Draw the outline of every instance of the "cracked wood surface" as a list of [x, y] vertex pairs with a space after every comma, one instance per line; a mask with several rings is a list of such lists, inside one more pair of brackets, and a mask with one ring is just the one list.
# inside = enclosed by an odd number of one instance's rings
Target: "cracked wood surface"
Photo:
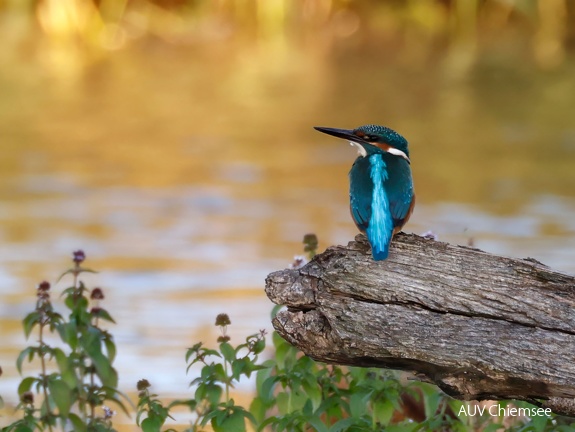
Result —
[[476, 249], [448, 244], [401, 233], [395, 237], [387, 261], [374, 262], [365, 236], [359, 235], [347, 246], [332, 246], [301, 269], [287, 269], [270, 274], [266, 280], [266, 293], [274, 303], [288, 306], [272, 322], [280, 335], [314, 359], [331, 363], [361, 366], [372, 366], [413, 371], [423, 380], [434, 383], [451, 396], [466, 400], [499, 399], [544, 400], [542, 404], [557, 413], [575, 416], [575, 278], [555, 271], [532, 259], [514, 259], [493, 255]]

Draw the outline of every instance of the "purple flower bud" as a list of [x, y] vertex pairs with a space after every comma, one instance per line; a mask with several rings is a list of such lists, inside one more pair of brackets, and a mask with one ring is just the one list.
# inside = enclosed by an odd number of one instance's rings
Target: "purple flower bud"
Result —
[[73, 252], [73, 262], [77, 264], [78, 264], [82, 263], [85, 259], [86, 258], [85, 254], [83, 250], [77, 250]]
[[226, 326], [232, 324], [228, 315], [224, 313], [222, 313], [217, 315], [215, 323], [216, 326]]
[[93, 316], [98, 316], [102, 310], [102, 308], [98, 307], [93, 307], [92, 309], [91, 307], [90, 314]]
[[21, 402], [25, 404], [33, 404], [34, 402], [34, 397], [33, 393], [28, 391], [29, 392], [24, 392], [20, 397]]
[[100, 288], [94, 288], [91, 293], [91, 294], [90, 298], [93, 300], [102, 300], [104, 299], [104, 295], [102, 289]]
[[146, 389], [150, 387], [151, 386], [150, 382], [146, 379], [142, 379], [137, 382], [137, 390], [141, 391]]
[[50, 288], [50, 283], [46, 281], [44, 281], [39, 284], [38, 283], [37, 290], [40, 291], [45, 292], [49, 290]]

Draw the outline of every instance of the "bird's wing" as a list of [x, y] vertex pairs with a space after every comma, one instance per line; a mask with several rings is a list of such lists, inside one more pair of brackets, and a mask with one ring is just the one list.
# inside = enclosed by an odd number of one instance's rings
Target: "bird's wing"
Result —
[[371, 207], [373, 191], [373, 183], [370, 177], [370, 170], [368, 158], [358, 158], [355, 162], [349, 174], [350, 182], [350, 213], [356, 225], [360, 231], [365, 232], [368, 227], [369, 221], [371, 217]]
[[413, 209], [414, 199], [415, 198], [413, 193], [409, 194], [405, 194], [399, 197], [399, 199], [394, 200], [390, 198], [390, 208], [393, 220], [394, 227], [399, 226], [403, 226], [407, 221]]
[[403, 159], [397, 158], [392, 162], [396, 164], [393, 167], [393, 175], [386, 180], [384, 186], [387, 192], [390, 205], [390, 210], [393, 221], [394, 228], [401, 228], [408, 220], [412, 212], [415, 200], [411, 171], [409, 165]]

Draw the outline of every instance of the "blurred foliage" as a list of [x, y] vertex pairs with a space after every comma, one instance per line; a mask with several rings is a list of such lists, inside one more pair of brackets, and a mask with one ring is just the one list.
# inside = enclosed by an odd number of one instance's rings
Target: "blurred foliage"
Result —
[[502, 30], [515, 29], [529, 36], [535, 56], [543, 63], [556, 63], [562, 61], [565, 51], [575, 45], [575, 3], [569, 0], [296, 0], [39, 0], [5, 0], [0, 3], [0, 19], [4, 25], [3, 31], [19, 38], [39, 32], [54, 42], [76, 44], [107, 50], [119, 49], [145, 37], [158, 38], [170, 43], [183, 44], [234, 40], [238, 37], [262, 40], [282, 38], [304, 38], [310, 34], [339, 38], [350, 37], [360, 33], [369, 35], [371, 40], [401, 36], [409, 38], [433, 38], [439, 41], [480, 40], [483, 35], [498, 35]]

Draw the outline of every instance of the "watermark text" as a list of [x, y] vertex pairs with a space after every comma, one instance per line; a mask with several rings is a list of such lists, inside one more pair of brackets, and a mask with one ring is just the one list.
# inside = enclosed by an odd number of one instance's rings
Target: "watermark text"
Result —
[[467, 416], [483, 416], [485, 413], [491, 416], [506, 417], [523, 417], [550, 416], [552, 412], [550, 408], [530, 407], [501, 406], [498, 403], [490, 406], [470, 405], [462, 405], [459, 410], [458, 416], [464, 415]]

